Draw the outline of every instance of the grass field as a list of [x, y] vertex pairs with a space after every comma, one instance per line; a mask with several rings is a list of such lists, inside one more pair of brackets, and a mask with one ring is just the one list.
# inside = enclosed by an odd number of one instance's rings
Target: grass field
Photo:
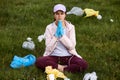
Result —
[[[89, 8], [100, 11], [100, 13], [103, 17], [102, 20], [97, 20], [96, 17], [92, 17], [86, 18], [73, 15], [69, 15], [67, 16], [67, 20], [71, 21], [71, 23], [75, 25], [77, 42], [76, 49], [79, 54], [89, 63], [89, 68], [83, 73], [74, 73], [76, 74], [69, 73], [65, 73], [65, 75], [69, 77], [72, 80], [82, 80], [85, 73], [96, 71], [98, 78], [98, 80], [120, 80], [120, 27], [120, 0], [109, 0], [111, 1], [105, 0], [0, 0], [0, 79], [3, 80], [46, 80], [46, 74], [43, 72], [37, 69], [34, 65], [29, 67], [25, 67], [18, 69], [13, 69], [9, 66], [14, 56], [15, 55], [22, 56], [20, 57], [25, 56], [29, 54], [33, 54], [37, 57], [42, 56], [43, 52], [44, 54], [45, 44], [43, 40], [41, 43], [38, 42], [37, 37], [42, 34], [43, 34], [47, 25], [53, 21], [53, 15], [52, 10], [53, 6], [57, 3], [62, 3], [67, 6], [67, 11], [68, 11], [75, 6], [83, 8], [81, 9]], [[27, 50], [22, 48], [22, 44], [26, 39], [27, 37], [31, 37], [35, 43], [36, 47], [34, 51]], [[114, 20], [114, 22], [110, 22], [110, 18]], [[61, 80], [63, 79], [59, 79], [57, 80]]]

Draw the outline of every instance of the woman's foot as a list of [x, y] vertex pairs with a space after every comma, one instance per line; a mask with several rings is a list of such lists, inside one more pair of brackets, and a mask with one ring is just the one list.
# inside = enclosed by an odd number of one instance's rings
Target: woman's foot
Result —
[[62, 65], [58, 64], [58, 70], [62, 72], [63, 72], [65, 67], [67, 67], [67, 65]]

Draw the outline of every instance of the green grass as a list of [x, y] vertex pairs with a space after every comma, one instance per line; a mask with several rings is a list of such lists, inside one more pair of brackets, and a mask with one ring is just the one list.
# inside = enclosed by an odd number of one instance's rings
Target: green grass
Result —
[[[118, 0], [109, 0], [111, 1], [103, 0], [0, 0], [0, 66], [0, 79], [5, 80], [46, 80], [46, 74], [43, 72], [37, 69], [34, 65], [29, 67], [25, 67], [18, 69], [14, 69], [10, 68], [10, 64], [14, 55], [23, 56], [27, 56], [25, 55], [31, 54], [35, 55], [37, 57], [41, 56], [44, 52], [45, 48], [44, 41], [40, 43], [38, 42], [37, 37], [41, 34], [43, 34], [47, 25], [53, 21], [53, 17], [52, 10], [53, 6], [57, 3], [62, 3], [66, 5], [68, 12], [72, 7], [76, 6], [80, 7], [83, 9], [87, 8], [91, 8], [95, 10], [99, 10], [101, 15], [103, 16], [102, 20], [98, 20], [94, 17], [86, 18], [73, 15], [69, 15], [67, 16], [67, 20], [68, 20], [75, 25], [77, 42], [76, 49], [79, 54], [89, 63], [89, 68], [83, 73], [74, 73], [76, 74], [68, 73], [64, 73], [72, 80], [82, 80], [85, 73], [94, 71], [97, 73], [98, 79], [99, 80], [120, 80], [120, 58], [119, 60], [120, 54], [120, 5], [119, 7], [120, 1]], [[27, 50], [22, 48], [22, 44], [26, 39], [28, 37], [32, 37], [36, 45], [36, 47], [34, 51]], [[111, 17], [114, 21], [115, 22], [110, 22]], [[60, 80], [62, 79], [57, 79]]]

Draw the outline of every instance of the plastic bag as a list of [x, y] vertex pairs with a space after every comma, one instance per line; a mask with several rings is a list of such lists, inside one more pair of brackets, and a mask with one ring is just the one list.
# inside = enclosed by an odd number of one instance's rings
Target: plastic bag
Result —
[[31, 50], [34, 50], [35, 49], [35, 45], [33, 41], [32, 42], [32, 38], [28, 37], [26, 42], [25, 40], [22, 45], [22, 49], [23, 48]]
[[30, 66], [34, 64], [36, 60], [36, 57], [34, 55], [30, 54], [24, 57], [19, 57], [15, 55], [12, 62], [11, 62], [10, 66], [13, 68], [17, 68], [26, 67]]
[[38, 41], [41, 42], [44, 38], [45, 40], [45, 34], [41, 35], [38, 36]]
[[45, 73], [47, 73], [47, 80], [54, 80], [55, 79], [56, 80], [58, 78], [63, 78], [65, 80], [71, 80], [65, 76], [64, 73], [59, 71], [59, 70], [51, 68], [53, 67], [51, 66], [47, 66], [45, 69]]
[[85, 17], [96, 16], [100, 15], [99, 14], [99, 11], [95, 11], [94, 9], [85, 8], [84, 10], [86, 15]]
[[73, 14], [77, 16], [82, 16], [84, 14], [84, 10], [83, 12], [82, 8], [78, 7], [74, 7], [68, 12], [66, 13], [69, 14]]
[[97, 80], [97, 77], [96, 72], [91, 72], [93, 73], [86, 73], [83, 79], [84, 80]]

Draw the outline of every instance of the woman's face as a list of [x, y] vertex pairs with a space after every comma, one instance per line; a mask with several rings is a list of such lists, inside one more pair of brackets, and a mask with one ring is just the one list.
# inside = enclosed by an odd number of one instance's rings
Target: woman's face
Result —
[[65, 12], [64, 12], [60, 10], [58, 10], [58, 11], [54, 13], [54, 17], [56, 21], [60, 20], [64, 21], [66, 16]]

